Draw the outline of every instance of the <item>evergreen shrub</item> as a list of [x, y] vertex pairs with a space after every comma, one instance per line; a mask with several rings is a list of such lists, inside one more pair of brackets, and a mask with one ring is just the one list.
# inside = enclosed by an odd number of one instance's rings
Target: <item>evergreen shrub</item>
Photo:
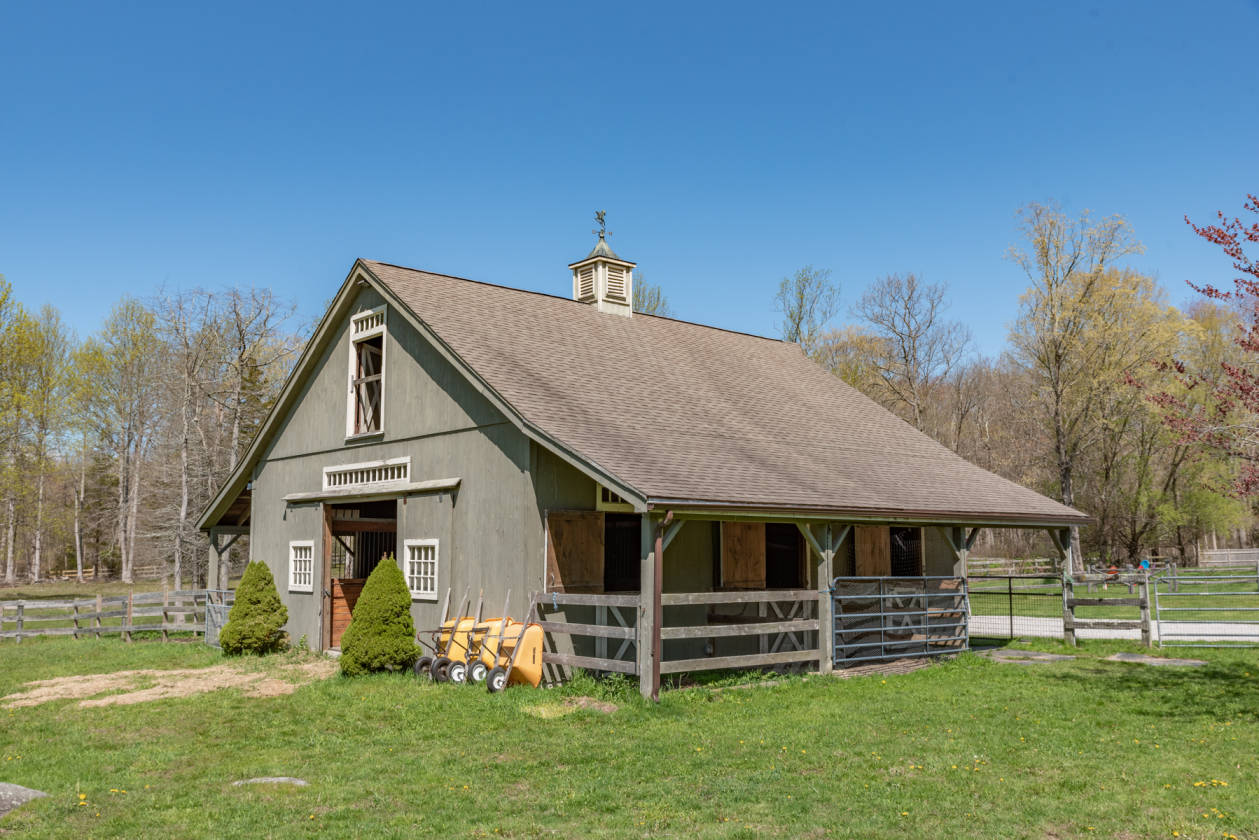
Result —
[[219, 638], [223, 651], [230, 655], [271, 653], [287, 647], [287, 638], [282, 629], [288, 618], [287, 609], [281, 601], [272, 575], [266, 564], [259, 560], [249, 564], [236, 591], [235, 601], [229, 613], [228, 622], [220, 631]]
[[351, 620], [341, 639], [340, 667], [343, 674], [351, 676], [380, 671], [397, 671], [409, 669], [421, 653], [415, 641], [415, 630], [411, 612], [411, 596], [401, 570], [392, 556], [384, 557], [369, 576], [354, 607]]

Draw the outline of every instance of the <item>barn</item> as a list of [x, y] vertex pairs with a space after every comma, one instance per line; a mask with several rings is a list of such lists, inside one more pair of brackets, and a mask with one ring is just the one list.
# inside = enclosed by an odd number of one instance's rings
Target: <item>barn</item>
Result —
[[[601, 234], [592, 252], [568, 266], [572, 295], [554, 296], [367, 260], [356, 260], [301, 356], [261, 430], [198, 522], [210, 539], [211, 589], [217, 586], [221, 555], [238, 535], [247, 534], [251, 558], [269, 564], [289, 612], [288, 633], [320, 649], [336, 649], [365, 577], [384, 558], [399, 563], [410, 588], [416, 626], [435, 627], [447, 592], [476, 594], [544, 622], [553, 668], [585, 667], [637, 675], [645, 695], [657, 692], [661, 673], [812, 662], [822, 669], [914, 649], [926, 654], [954, 649], [964, 632], [966, 553], [980, 527], [1044, 528], [1066, 554], [1065, 528], [1088, 521], [1084, 514], [968, 463], [810, 361], [795, 344], [632, 311], [635, 263], [618, 257]], [[863, 597], [874, 622], [840, 624], [849, 598]], [[890, 633], [887, 614], [898, 611], [902, 633]]]

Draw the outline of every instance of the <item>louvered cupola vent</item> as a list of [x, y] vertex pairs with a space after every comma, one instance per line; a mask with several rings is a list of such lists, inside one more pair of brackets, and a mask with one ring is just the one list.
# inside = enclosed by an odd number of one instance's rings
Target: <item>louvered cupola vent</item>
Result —
[[601, 228], [596, 232], [599, 238], [594, 248], [585, 258], [569, 265], [572, 273], [574, 299], [595, 305], [601, 312], [626, 316], [632, 316], [633, 284], [633, 270], [636, 264], [618, 257], [606, 243], [607, 230], [603, 227], [603, 215], [601, 211], [595, 217]]

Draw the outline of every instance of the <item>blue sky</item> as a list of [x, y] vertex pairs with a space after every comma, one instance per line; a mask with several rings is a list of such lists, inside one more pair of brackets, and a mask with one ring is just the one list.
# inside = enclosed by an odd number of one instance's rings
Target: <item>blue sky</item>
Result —
[[740, 4], [395, 4], [4, 4], [0, 14], [0, 267], [26, 304], [54, 303], [77, 330], [89, 333], [120, 294], [151, 295], [157, 288], [261, 284], [298, 301], [303, 318], [316, 318], [357, 255], [561, 295], [570, 292], [566, 265], [590, 249], [593, 209], [607, 208], [612, 245], [664, 288], [678, 317], [764, 334], [777, 331], [771, 301], [778, 279], [805, 263], [833, 269], [848, 305], [878, 275], [912, 271], [952, 288], [953, 316], [970, 324], [983, 352], [999, 352], [1025, 282], [1004, 252], [1017, 238], [1015, 211], [1027, 201], [1057, 199], [1070, 210], [1126, 214], [1148, 251], [1133, 264], [1161, 279], [1175, 302], [1188, 298], [1185, 280], [1228, 280], [1229, 266], [1186, 228], [1182, 218], [1239, 210], [1246, 191], [1259, 191], [1259, 74], [1253, 62], [1259, 2], [1206, 3]]

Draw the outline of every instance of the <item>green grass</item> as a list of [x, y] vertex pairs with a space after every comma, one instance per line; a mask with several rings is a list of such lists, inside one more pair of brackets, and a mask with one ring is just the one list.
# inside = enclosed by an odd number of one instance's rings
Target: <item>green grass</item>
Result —
[[[903, 676], [790, 679], [770, 687], [717, 691], [699, 688], [667, 692], [655, 708], [640, 701], [631, 686], [582, 680], [561, 690], [514, 689], [493, 697], [480, 689], [426, 684], [402, 675], [320, 681], [281, 698], [251, 699], [232, 689], [138, 705], [80, 709], [70, 700], [0, 712], [0, 778], [51, 793], [0, 820], [0, 829], [24, 837], [648, 837], [882, 837], [959, 836], [983, 838], [1108, 837], [1258, 838], [1259, 658], [1244, 653], [1205, 651], [1211, 665], [1187, 671], [1105, 662], [1098, 657], [1131, 645], [1099, 642], [1083, 645], [1075, 662], [1034, 666], [1002, 665], [971, 654]], [[29, 679], [130, 668], [202, 666], [223, 660], [201, 645], [46, 639], [0, 646], [0, 694], [12, 693]], [[264, 775], [297, 775], [312, 783], [306, 788], [232, 787], [231, 780]], [[576, 693], [600, 695], [620, 705], [613, 714], [561, 705]], [[1041, 641], [1036, 648], [1061, 651], [1061, 645]]]

